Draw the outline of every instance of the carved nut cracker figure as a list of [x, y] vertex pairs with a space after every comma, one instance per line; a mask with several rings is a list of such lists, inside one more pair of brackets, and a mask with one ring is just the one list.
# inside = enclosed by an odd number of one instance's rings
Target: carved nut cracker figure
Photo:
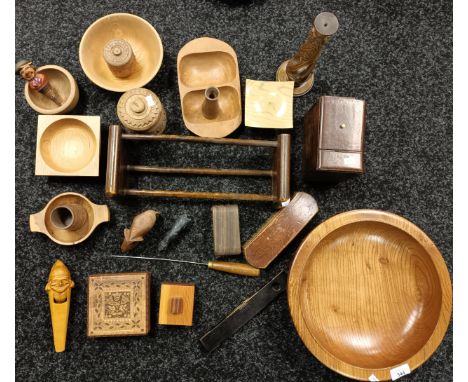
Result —
[[65, 350], [68, 321], [71, 297], [71, 290], [74, 286], [74, 282], [71, 278], [69, 270], [61, 260], [57, 260], [54, 264], [50, 272], [48, 282], [45, 289], [48, 294], [50, 307], [55, 351], [58, 352], [62, 352]]

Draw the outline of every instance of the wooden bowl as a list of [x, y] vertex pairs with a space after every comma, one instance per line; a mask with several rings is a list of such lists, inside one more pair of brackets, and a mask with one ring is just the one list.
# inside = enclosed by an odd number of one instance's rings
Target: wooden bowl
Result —
[[411, 222], [397, 215], [377, 210], [356, 210], [337, 215], [321, 224], [309, 234], [301, 245], [292, 264], [288, 281], [288, 302], [294, 324], [303, 342], [312, 354], [328, 367], [345, 376], [360, 380], [371, 380], [372, 374], [381, 381], [390, 379], [397, 374], [414, 370], [429, 358], [442, 341], [448, 326], [451, 314], [452, 294], [450, 277], [445, 263], [439, 251], [427, 235]]
[[74, 116], [70, 115], [60, 116], [54, 116], [40, 115], [38, 118], [38, 127], [36, 153], [36, 164], [35, 175], [63, 176], [99, 176], [99, 170], [100, 138], [100, 116]]
[[177, 61], [178, 80], [183, 119], [187, 128], [196, 135], [204, 137], [219, 138], [227, 136], [239, 127], [242, 121], [242, 112], [240, 92], [240, 79], [236, 53], [230, 45], [220, 40], [207, 37], [202, 37], [190, 41], [179, 51]]
[[54, 88], [64, 101], [64, 103], [60, 106], [59, 106], [43, 94], [29, 89], [28, 83], [25, 84], [25, 97], [29, 105], [36, 111], [41, 114], [66, 114], [75, 108], [79, 99], [79, 91], [76, 81], [70, 73], [65, 69], [56, 65], [48, 65], [37, 68], [37, 72], [45, 74], [49, 81], [50, 86]]
[[[110, 217], [109, 210], [106, 205], [98, 205], [93, 203], [87, 198], [79, 193], [67, 192], [56, 196], [48, 202], [44, 209], [37, 213], [30, 215], [30, 228], [31, 232], [39, 232], [46, 235], [55, 242], [61, 245], [75, 245], [87, 239], [99, 224], [109, 221]], [[69, 229], [73, 222], [66, 220], [71, 218], [71, 215], [62, 217], [63, 221], [61, 225], [57, 223], [55, 215], [59, 209], [70, 210], [69, 206], [75, 205], [83, 207], [85, 211], [85, 217], [80, 217], [82, 221], [78, 229]]]
[[[126, 13], [115, 13], [103, 17], [97, 20], [87, 29], [82, 38], [79, 49], [79, 59], [84, 72], [91, 81], [100, 87], [114, 92], [124, 92], [134, 88], [142, 87], [152, 80], [161, 67], [163, 56], [163, 46], [159, 35], [152, 25], [138, 16]], [[131, 45], [136, 61], [132, 74], [125, 78], [119, 78], [110, 70], [103, 56], [103, 49], [109, 41], [116, 39], [125, 40]]]

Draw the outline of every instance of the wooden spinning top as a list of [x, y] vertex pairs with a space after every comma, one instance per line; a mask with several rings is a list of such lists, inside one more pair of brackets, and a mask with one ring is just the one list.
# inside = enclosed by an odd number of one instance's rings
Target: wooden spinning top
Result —
[[117, 114], [124, 127], [130, 132], [136, 133], [155, 134], [160, 134], [166, 129], [167, 117], [163, 106], [156, 94], [149, 90], [143, 88], [139, 88], [128, 91], [121, 96], [117, 105]]
[[26, 81], [30, 90], [36, 91], [41, 93], [54, 102], [57, 106], [61, 106], [63, 103], [62, 99], [54, 88], [49, 84], [49, 80], [47, 76], [43, 73], [38, 73], [36, 69], [32, 64], [32, 61], [26, 60], [21, 60], [16, 63], [15, 68], [15, 73], [20, 75], [20, 77]]
[[130, 227], [124, 229], [124, 239], [121, 246], [121, 251], [126, 252], [134, 248], [138, 243], [143, 241], [143, 238], [153, 227], [159, 214], [159, 212], [152, 210], [148, 210], [135, 216]]
[[66, 340], [70, 305], [71, 299], [71, 288], [75, 287], [69, 271], [65, 264], [61, 260], [57, 260], [52, 267], [49, 275], [48, 282], [45, 289], [49, 297], [49, 301], [53, 333], [55, 352], [64, 352], [66, 345]]
[[306, 40], [295, 55], [290, 59], [282, 63], [276, 72], [276, 81], [294, 81], [295, 85], [294, 90], [294, 96], [300, 96], [309, 92], [313, 86], [314, 80], [314, 72], [316, 64], [320, 56], [321, 50], [323, 47], [337, 31], [339, 26], [338, 20], [334, 14], [329, 12], [322, 12], [315, 19], [312, 27]]
[[108, 66], [111, 70], [115, 76], [122, 78], [128, 77], [133, 72], [135, 64], [135, 59], [131, 45], [127, 41], [114, 39], [108, 42], [105, 46], [103, 50], [103, 56]]

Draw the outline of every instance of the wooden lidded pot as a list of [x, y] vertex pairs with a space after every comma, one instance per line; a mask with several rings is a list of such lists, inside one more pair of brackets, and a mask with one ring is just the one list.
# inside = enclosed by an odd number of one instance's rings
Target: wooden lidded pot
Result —
[[155, 135], [163, 133], [166, 127], [167, 119], [166, 113], [161, 102], [155, 93], [147, 89], [141, 88], [133, 89], [123, 94], [119, 100], [117, 106], [117, 114], [124, 127], [128, 132], [133, 133], [153, 134]]
[[26, 100], [31, 107], [37, 112], [41, 114], [51, 115], [60, 114], [67, 114], [76, 107], [79, 99], [79, 90], [76, 81], [69, 71], [60, 66], [54, 65], [45, 65], [37, 69], [37, 73], [42, 73], [46, 75], [50, 84], [59, 94], [64, 101], [60, 106], [55, 103], [44, 95], [37, 91], [31, 90], [26, 82], [24, 90]]
[[159, 35], [153, 26], [141, 17], [127, 13], [114, 13], [103, 17], [97, 20], [88, 27], [81, 40], [79, 50], [80, 63], [87, 77], [94, 83], [100, 87], [114, 92], [124, 92], [136, 88], [141, 88], [153, 79], [161, 67], [163, 56], [163, 46]]

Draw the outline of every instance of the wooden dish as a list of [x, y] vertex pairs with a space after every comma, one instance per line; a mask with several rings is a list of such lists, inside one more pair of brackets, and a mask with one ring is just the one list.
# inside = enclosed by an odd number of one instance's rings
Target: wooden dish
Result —
[[37, 112], [43, 114], [66, 114], [75, 108], [79, 99], [79, 91], [76, 81], [70, 73], [65, 69], [56, 65], [46, 65], [37, 69], [37, 72], [45, 74], [49, 81], [50, 86], [55, 89], [64, 101], [64, 103], [60, 106], [59, 106], [46, 96], [38, 91], [34, 91], [30, 89], [27, 82], [25, 84], [25, 97], [29, 105]]
[[288, 302], [294, 324], [303, 342], [312, 354], [328, 367], [345, 376], [360, 380], [387, 380], [406, 374], [419, 366], [429, 358], [442, 341], [450, 321], [452, 302], [451, 280], [446, 265], [438, 249], [425, 233], [415, 225], [402, 217], [387, 212], [372, 210], [356, 210], [337, 215], [321, 224], [309, 234], [301, 245], [292, 264], [288, 281]]
[[[56, 196], [48, 202], [44, 209], [37, 213], [30, 215], [30, 228], [31, 232], [39, 232], [45, 234], [53, 241], [61, 245], [75, 245], [87, 239], [99, 224], [110, 221], [109, 208], [105, 205], [98, 205], [93, 203], [87, 198], [79, 193], [67, 192]], [[61, 218], [64, 221], [59, 225], [55, 219], [54, 215], [58, 209], [72, 209], [66, 207], [79, 205], [87, 212], [78, 229], [71, 229], [73, 221], [77, 217], [70, 214], [63, 214]]]
[[35, 175], [64, 176], [99, 176], [99, 170], [100, 138], [100, 116], [76, 116], [72, 115], [60, 116], [39, 115], [38, 120], [37, 140], [36, 149], [36, 160]]
[[178, 80], [184, 123], [189, 130], [198, 136], [216, 138], [225, 137], [238, 128], [242, 121], [242, 112], [240, 92], [240, 79], [236, 53], [231, 46], [220, 40], [207, 37], [203, 37], [192, 40], [179, 51], [177, 60]]
[[[128, 13], [115, 13], [103, 17], [97, 20], [87, 29], [82, 38], [79, 49], [79, 59], [84, 72], [91, 81], [100, 87], [111, 91], [122, 92], [142, 87], [152, 80], [161, 67], [163, 56], [163, 46], [159, 35], [152, 25], [142, 18]], [[133, 51], [135, 61], [132, 73], [125, 78], [117, 77], [107, 64], [103, 55], [104, 47], [112, 40], [123, 40], [129, 43]]]

